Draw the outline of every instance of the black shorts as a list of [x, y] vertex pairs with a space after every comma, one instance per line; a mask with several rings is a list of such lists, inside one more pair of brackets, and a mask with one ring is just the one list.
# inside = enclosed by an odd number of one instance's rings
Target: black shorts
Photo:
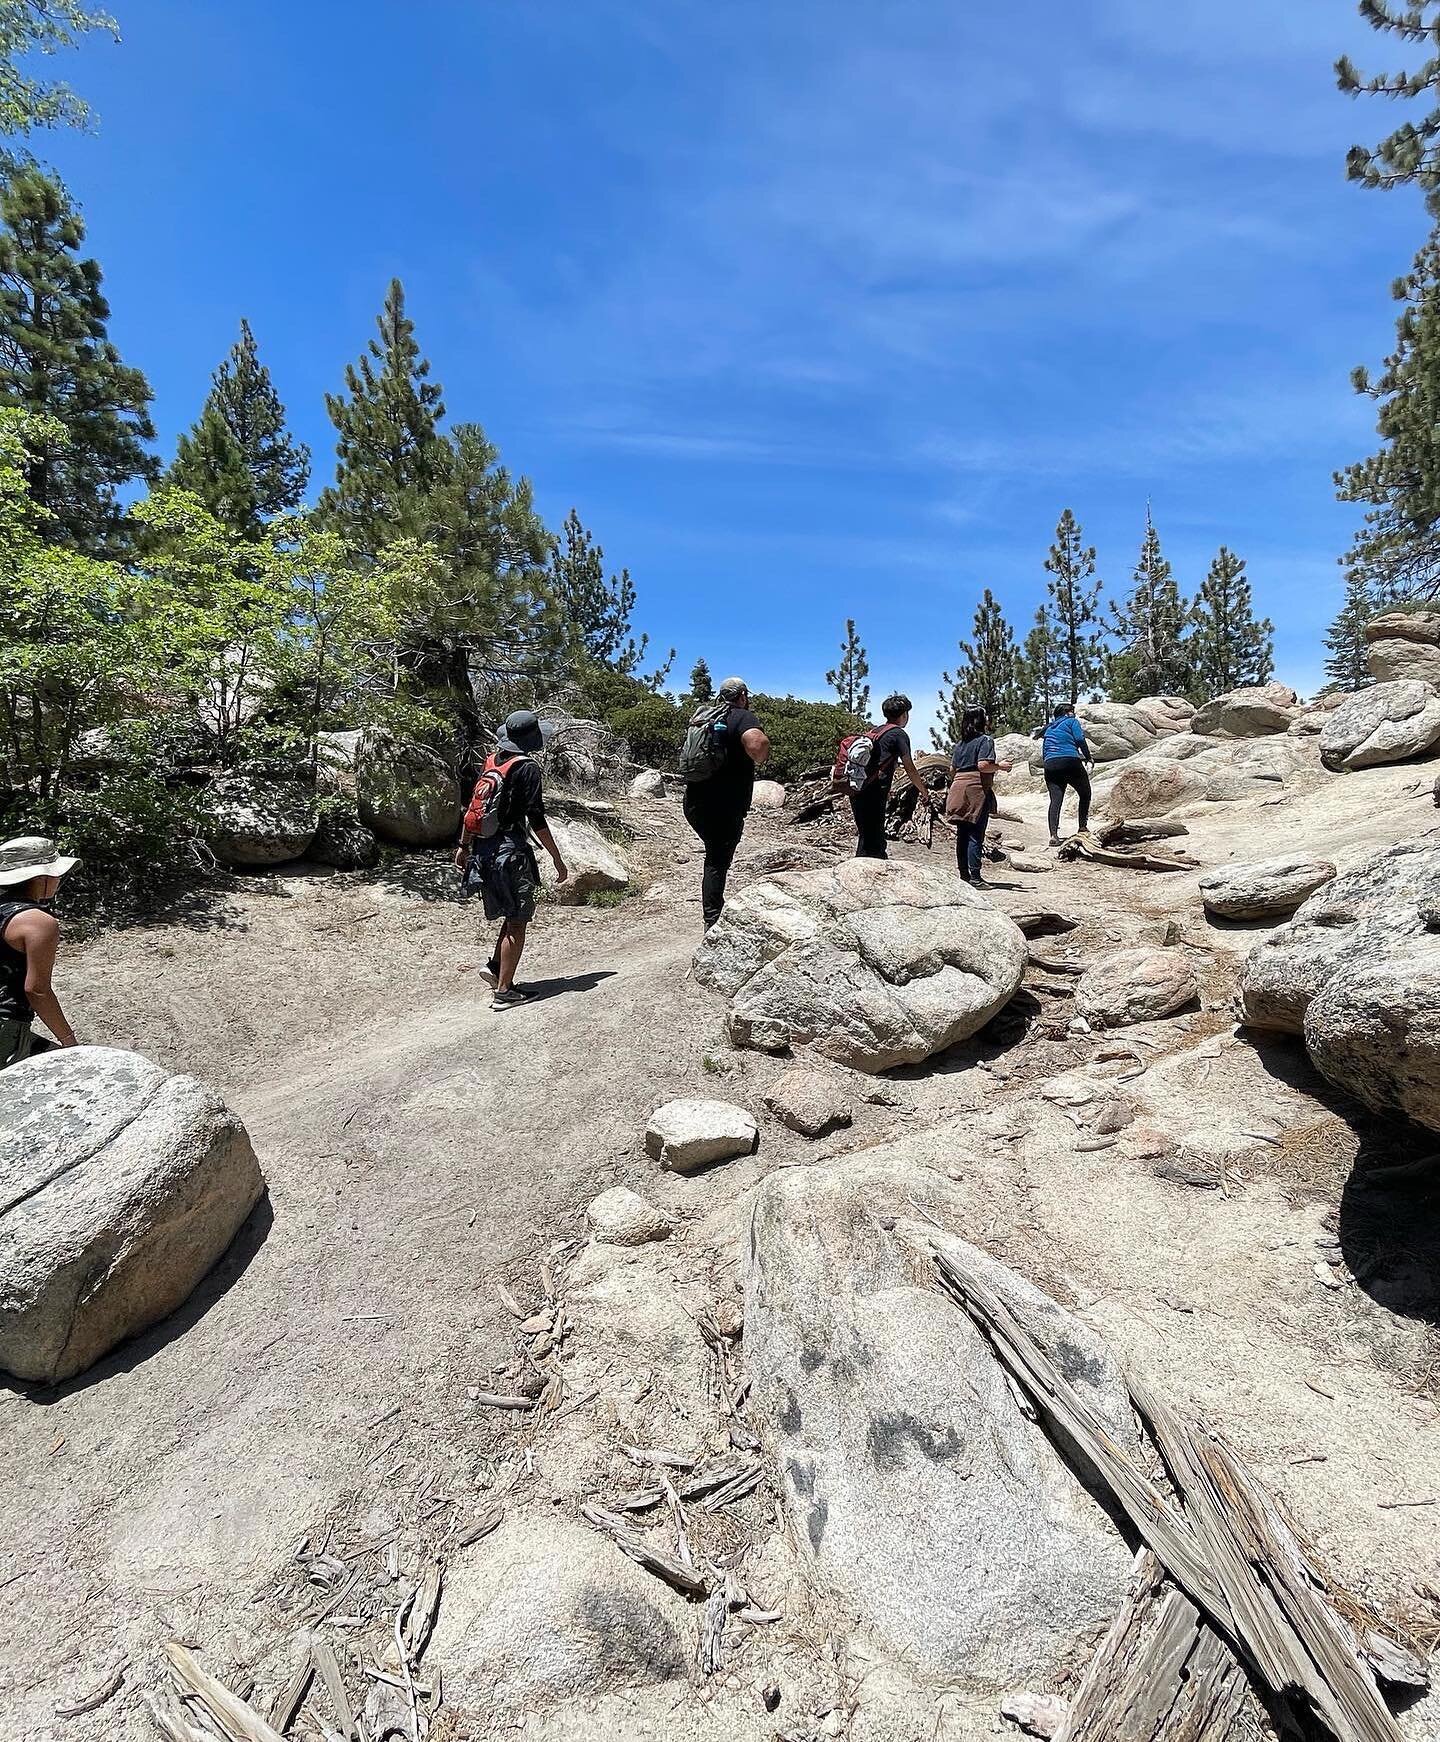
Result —
[[539, 871], [533, 850], [527, 841], [508, 835], [502, 835], [492, 840], [477, 842], [472, 851], [471, 867], [467, 877], [467, 889], [478, 882], [487, 920], [508, 919], [527, 924], [534, 916], [539, 884]]

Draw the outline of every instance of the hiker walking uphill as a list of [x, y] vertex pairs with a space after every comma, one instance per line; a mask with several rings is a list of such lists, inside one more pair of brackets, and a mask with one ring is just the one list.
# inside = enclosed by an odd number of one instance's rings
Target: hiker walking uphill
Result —
[[684, 801], [685, 818], [705, 847], [701, 905], [706, 931], [718, 920], [724, 905], [726, 880], [751, 806], [756, 769], [766, 761], [771, 745], [756, 714], [750, 709], [748, 686], [738, 677], [729, 677], [719, 687], [715, 702], [699, 708], [692, 717], [680, 755], [680, 771], [687, 783]]
[[0, 1070], [50, 1048], [51, 1042], [33, 1036], [33, 1023], [38, 1015], [61, 1048], [79, 1044], [50, 982], [61, 930], [49, 907], [63, 878], [78, 861], [58, 854], [53, 842], [42, 837], [22, 837], [0, 844]]
[[836, 764], [834, 782], [848, 793], [857, 833], [856, 857], [887, 859], [886, 813], [897, 766], [901, 765], [933, 814], [934, 806], [915, 766], [907, 728], [912, 706], [909, 698], [897, 692], [881, 703], [885, 724], [842, 741]]
[[993, 786], [994, 773], [1010, 771], [1012, 762], [997, 760], [995, 743], [984, 710], [973, 706], [962, 713], [960, 740], [952, 748], [952, 780], [946, 804], [947, 817], [956, 830], [957, 865], [962, 881], [977, 886], [984, 886], [982, 871], [984, 841], [989, 819], [996, 807]]
[[1061, 702], [1055, 706], [1053, 717], [1045, 729], [1043, 741], [1043, 773], [1049, 795], [1048, 821], [1050, 846], [1058, 846], [1061, 812], [1067, 787], [1075, 790], [1079, 803], [1078, 830], [1086, 833], [1091, 799], [1091, 786], [1087, 765], [1093, 765], [1093, 756], [1081, 722], [1075, 715], [1073, 705]]
[[502, 921], [494, 951], [482, 972], [494, 989], [492, 1009], [503, 1010], [525, 1002], [526, 995], [514, 982], [539, 888], [539, 870], [529, 836], [532, 832], [552, 858], [558, 883], [565, 883], [569, 873], [549, 828], [544, 810], [542, 770], [532, 757], [543, 749], [547, 732], [533, 712], [522, 710], [507, 716], [493, 752], [480, 775], [464, 819], [456, 859], [468, 892], [481, 892], [486, 919]]

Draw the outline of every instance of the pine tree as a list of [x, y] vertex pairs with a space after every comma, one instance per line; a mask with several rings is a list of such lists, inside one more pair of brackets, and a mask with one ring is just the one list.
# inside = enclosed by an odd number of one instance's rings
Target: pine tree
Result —
[[1388, 188], [1415, 182], [1425, 191], [1431, 213], [1440, 218], [1440, 107], [1436, 103], [1440, 82], [1440, 10], [1437, 0], [1359, 0], [1360, 15], [1377, 30], [1393, 33], [1409, 46], [1428, 48], [1431, 52], [1413, 70], [1364, 78], [1346, 55], [1334, 67], [1341, 91], [1353, 95], [1379, 94], [1406, 101], [1428, 96], [1431, 110], [1417, 121], [1406, 120], [1375, 147], [1352, 146], [1347, 156], [1348, 178], [1370, 187]]
[[1354, 387], [1377, 402], [1377, 431], [1383, 442], [1377, 453], [1335, 475], [1339, 499], [1370, 505], [1346, 559], [1346, 568], [1360, 574], [1374, 591], [1395, 597], [1432, 597], [1440, 592], [1440, 229], [1438, 225], [1416, 258], [1412, 271], [1393, 285], [1392, 294], [1403, 305], [1397, 321], [1395, 348], [1374, 381], [1362, 367], [1353, 372]]
[[1034, 623], [1019, 654], [1017, 668], [1018, 711], [1023, 722], [1032, 725], [1048, 721], [1057, 702], [1073, 700], [1070, 682], [1072, 670], [1069, 660], [1070, 647], [1058, 631], [1050, 611], [1043, 606], [1036, 611]]
[[1146, 530], [1134, 574], [1131, 593], [1123, 605], [1112, 605], [1111, 632], [1119, 643], [1118, 653], [1109, 662], [1109, 688], [1112, 700], [1133, 701], [1150, 694], [1187, 694], [1193, 681], [1188, 644], [1185, 637], [1186, 610], [1147, 507]]
[[1048, 585], [1053, 602], [1054, 625], [1062, 647], [1065, 665], [1064, 699], [1075, 702], [1093, 694], [1103, 679], [1104, 663], [1097, 618], [1102, 583], [1093, 579], [1096, 565], [1096, 550], [1084, 546], [1080, 527], [1071, 509], [1065, 508], [1056, 527], [1055, 539], [1043, 566], [1051, 576]]
[[247, 540], [255, 541], [268, 521], [301, 505], [309, 479], [310, 452], [287, 433], [285, 411], [258, 351], [249, 323], [242, 320], [240, 338], [213, 378], [213, 387], [195, 427], [179, 439], [176, 458], [166, 476], [166, 482], [195, 494], [217, 518]]
[[638, 593], [627, 568], [606, 577], [603, 551], [571, 508], [558, 539], [553, 540], [549, 579], [556, 605], [571, 634], [575, 655], [581, 660], [606, 665], [623, 676], [634, 677], [658, 693], [668, 675], [676, 655], [673, 647], [658, 670], [642, 676], [638, 671], [650, 644], [647, 633], [636, 639], [630, 627]]
[[110, 310], [101, 290], [100, 265], [80, 255], [86, 229], [62, 183], [31, 165], [13, 170], [0, 197], [0, 404], [59, 420], [69, 439], [63, 444], [38, 445], [27, 473], [32, 498], [49, 513], [45, 537], [97, 558], [123, 557], [131, 545], [116, 491], [134, 479], [152, 479], [157, 465], [144, 446], [155, 437], [148, 410], [152, 395], [143, 373], [124, 364], [106, 334]]
[[1018, 656], [1012, 631], [990, 589], [986, 588], [976, 609], [971, 641], [959, 641], [961, 661], [955, 674], [942, 672], [942, 689], [939, 694], [941, 713], [939, 725], [931, 735], [940, 750], [959, 740], [961, 717], [968, 706], [983, 708], [993, 733], [1017, 729], [1021, 722], [1017, 680]]
[[847, 619], [844, 640], [840, 648], [841, 658], [837, 668], [826, 672], [826, 683], [834, 688], [840, 703], [850, 714], [863, 718], [868, 715], [870, 692], [868, 684], [869, 666], [866, 651], [859, 639], [854, 619]]
[[1366, 687], [1373, 681], [1367, 664], [1367, 644], [1364, 633], [1365, 625], [1384, 608], [1372, 585], [1360, 571], [1352, 568], [1347, 575], [1343, 604], [1323, 640], [1328, 653], [1324, 668], [1327, 676], [1341, 689], [1351, 691]]
[[714, 689], [713, 680], [706, 661], [702, 657], [697, 659], [690, 675], [688, 692], [692, 704], [696, 707], [702, 706], [714, 699]]
[[104, 31], [119, 39], [114, 19], [71, 0], [0, 0], [0, 133], [19, 134], [35, 128], [62, 125], [84, 126], [90, 119], [88, 106], [63, 83], [40, 81], [20, 71], [16, 60], [54, 53], [57, 49], [76, 46], [82, 36], [93, 31]]
[[1273, 675], [1273, 624], [1267, 619], [1255, 620], [1251, 585], [1244, 573], [1245, 561], [1222, 545], [1192, 605], [1193, 630], [1189, 644], [1192, 657], [1195, 700], [1209, 699], [1238, 688], [1265, 684]]
[[406, 314], [403, 285], [397, 278], [391, 282], [377, 325], [379, 334], [356, 363], [347, 367], [344, 394], [326, 396], [327, 411], [338, 432], [336, 481], [320, 496], [319, 511], [322, 522], [343, 534], [352, 548], [372, 555], [402, 536], [424, 537], [428, 512], [426, 503], [450, 470], [452, 453], [436, 428], [444, 415], [441, 387], [429, 379], [430, 365], [420, 354], [412, 322]]

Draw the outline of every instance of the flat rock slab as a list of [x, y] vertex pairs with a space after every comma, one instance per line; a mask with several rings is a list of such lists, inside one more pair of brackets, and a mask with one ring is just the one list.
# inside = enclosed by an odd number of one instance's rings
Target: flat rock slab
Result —
[[705, 1165], [756, 1152], [760, 1136], [756, 1121], [747, 1110], [732, 1103], [708, 1099], [676, 1099], [665, 1104], [653, 1114], [646, 1132], [646, 1151], [670, 1171], [688, 1172]]
[[1328, 715], [1320, 735], [1320, 755], [1327, 768], [1349, 770], [1404, 761], [1424, 754], [1440, 741], [1440, 693], [1427, 683], [1412, 679], [1382, 682], [1354, 694]]
[[674, 1228], [671, 1218], [640, 1195], [624, 1187], [615, 1187], [598, 1195], [587, 1208], [587, 1220], [597, 1240], [606, 1244], [635, 1246], [667, 1238]]
[[39, 1056], [0, 1074], [0, 1367], [25, 1380], [55, 1382], [75, 1376], [123, 1340], [153, 1325], [179, 1306], [222, 1255], [263, 1192], [263, 1179], [245, 1128], [216, 1094], [192, 1078], [171, 1074], [138, 1055], [112, 1049], [85, 1047]]
[[763, 1096], [764, 1103], [780, 1122], [805, 1137], [818, 1138], [834, 1128], [849, 1126], [853, 1120], [853, 1112], [842, 1090], [833, 1077], [816, 1070], [796, 1069], [784, 1073]]
[[1323, 1075], [1374, 1110], [1407, 1116], [1440, 1131], [1440, 843], [1413, 842], [1398, 845], [1333, 879], [1305, 901], [1293, 918], [1255, 945], [1240, 973], [1242, 1019], [1251, 1027], [1303, 1034], [1308, 1052]]
[[1257, 862], [1229, 865], [1209, 871], [1199, 879], [1199, 891], [1206, 911], [1217, 917], [1234, 920], [1254, 920], [1281, 917], [1295, 911], [1311, 894], [1335, 877], [1337, 868], [1329, 861], [1301, 855], [1288, 855]]
[[[835, 1166], [772, 1173], [755, 1198], [746, 1275], [745, 1347], [752, 1384], [751, 1413], [778, 1461], [788, 1532], [822, 1612], [844, 1614], [925, 1676], [997, 1693], [1056, 1675], [1108, 1622], [1124, 1596], [1131, 1558], [1122, 1538], [1017, 1401], [985, 1338], [935, 1287], [927, 1242], [935, 1229], [912, 1215], [915, 1195], [946, 1219], [945, 1183], [910, 1168], [865, 1157]], [[994, 1281], [1124, 1440], [1133, 1437], [1129, 1409], [1112, 1360], [1091, 1333], [1013, 1273], [993, 1264]]]
[[1026, 942], [1015, 924], [952, 874], [901, 862], [849, 859], [833, 867], [783, 873], [734, 895], [696, 953], [695, 978], [730, 998], [727, 1031], [735, 1044], [780, 1052], [805, 1043], [842, 1064], [870, 1073], [921, 1061], [978, 1031], [1018, 990], [1026, 959]]
[[1092, 1023], [1111, 1028], [1159, 1019], [1181, 1010], [1198, 996], [1198, 984], [1192, 968], [1179, 949], [1137, 947], [1116, 952], [1093, 963], [1077, 982], [1075, 1001], [1078, 1013]]

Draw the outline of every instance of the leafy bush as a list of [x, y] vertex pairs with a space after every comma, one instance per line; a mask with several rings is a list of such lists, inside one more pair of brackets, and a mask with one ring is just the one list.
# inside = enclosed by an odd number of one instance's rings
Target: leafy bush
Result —
[[836, 703], [807, 701], [790, 696], [782, 697], [755, 695], [751, 703], [771, 741], [771, 755], [762, 776], [783, 782], [793, 781], [812, 768], [832, 765], [841, 739], [864, 728], [865, 722]]
[[610, 728], [629, 742], [633, 758], [637, 763], [666, 770], [675, 770], [689, 717], [673, 702], [661, 696], [650, 696], [637, 705], [616, 710], [606, 718]]

